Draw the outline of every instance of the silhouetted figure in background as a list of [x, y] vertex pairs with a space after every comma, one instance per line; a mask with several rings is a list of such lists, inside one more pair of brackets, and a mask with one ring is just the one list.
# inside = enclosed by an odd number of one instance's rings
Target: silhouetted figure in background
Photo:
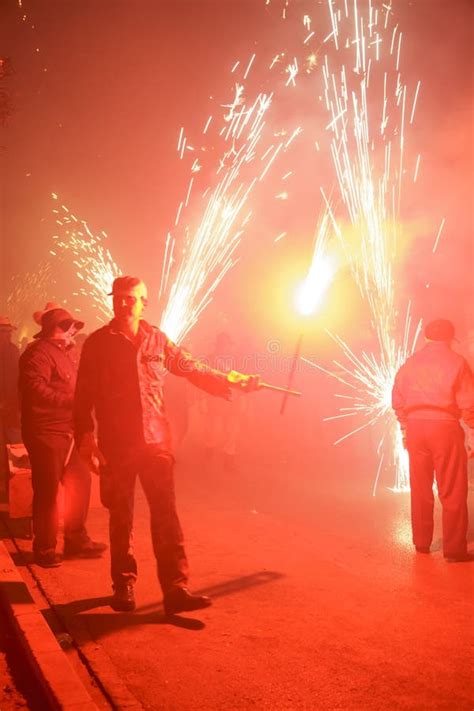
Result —
[[61, 563], [56, 551], [59, 518], [57, 498], [60, 482], [64, 487], [64, 556], [69, 557], [98, 557], [106, 548], [105, 544], [92, 542], [87, 534], [85, 525], [90, 499], [91, 475], [74, 446], [72, 417], [74, 392], [78, 361], [73, 341], [74, 334], [83, 327], [83, 323], [77, 320], [67, 311], [61, 308], [53, 308], [46, 311], [40, 319], [41, 331], [35, 335], [35, 341], [29, 345], [20, 358], [20, 371], [21, 419], [23, 440], [28, 451], [32, 470], [33, 500], [33, 550], [35, 562], [44, 567], [56, 567]]
[[8, 443], [13, 443], [19, 441], [20, 429], [20, 417], [18, 391], [19, 358], [20, 354], [18, 347], [12, 343], [11, 339], [14, 328], [7, 317], [0, 317], [0, 415], [4, 441]]
[[468, 456], [474, 456], [474, 378], [467, 361], [450, 347], [455, 335], [454, 325], [449, 321], [441, 319], [428, 323], [425, 329], [426, 344], [424, 348], [410, 356], [397, 373], [392, 394], [392, 404], [401, 426], [403, 440], [408, 452], [410, 465], [411, 511], [413, 542], [418, 553], [429, 553], [433, 535], [433, 510], [434, 506], [433, 483], [435, 475], [442, 508], [443, 534], [443, 555], [448, 562], [460, 562], [470, 560], [466, 539], [468, 523], [467, 498], [467, 458], [464, 432], [458, 420], [462, 417], [468, 426]]
[[8, 317], [0, 316], [0, 460], [0, 500], [6, 501], [7, 484], [9, 472], [6, 445], [20, 442], [20, 421], [18, 391], [18, 377], [19, 349], [11, 341], [12, 334], [15, 329]]
[[[188, 567], [182, 531], [176, 510], [171, 436], [163, 401], [163, 379], [167, 370], [214, 395], [226, 398], [230, 396], [230, 384], [225, 374], [211, 369], [193, 358], [170, 340], [160, 329], [140, 318], [147, 303], [146, 285], [137, 277], [125, 276], [115, 279], [112, 290], [114, 318], [109, 324], [91, 334], [83, 346], [77, 382], [75, 402], [75, 434], [80, 453], [92, 467], [97, 459], [100, 463], [101, 498], [110, 515], [111, 572], [114, 592], [112, 606], [115, 610], [130, 611], [135, 609], [134, 586], [137, 575], [137, 566], [132, 547], [133, 512], [136, 477], [139, 476], [150, 510], [152, 539], [160, 583], [163, 591], [165, 611], [168, 615], [207, 607], [212, 602], [205, 596], [192, 595], [187, 589]], [[249, 391], [258, 387], [258, 377], [241, 376], [239, 386]], [[98, 428], [98, 445], [94, 436], [94, 411]]]

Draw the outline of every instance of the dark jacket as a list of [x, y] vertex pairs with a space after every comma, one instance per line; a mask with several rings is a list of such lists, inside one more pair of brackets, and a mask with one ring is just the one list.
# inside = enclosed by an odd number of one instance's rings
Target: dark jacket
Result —
[[167, 371], [186, 378], [195, 385], [214, 395], [228, 398], [230, 390], [225, 374], [215, 371], [196, 360], [167, 338], [161, 330], [141, 320], [136, 344], [116, 329], [114, 321], [90, 335], [85, 342], [82, 350], [75, 396], [74, 421], [76, 441], [79, 445], [83, 435], [94, 430], [93, 412], [95, 411], [98, 429], [98, 443], [106, 458], [145, 444], [155, 444], [165, 451], [171, 452], [171, 438], [163, 398], [163, 381]]
[[20, 357], [19, 370], [20, 368], [19, 381], [22, 432], [26, 439], [37, 434], [60, 433], [73, 433], [73, 399], [76, 380], [78, 359], [77, 352], [74, 346], [65, 346], [63, 342], [40, 338], [29, 345]]
[[411, 355], [397, 373], [392, 393], [392, 405], [402, 427], [406, 425], [407, 420], [416, 419], [458, 420], [462, 417], [469, 427], [474, 428], [474, 378], [467, 361], [459, 354], [453, 351], [446, 342], [428, 342], [420, 351]]

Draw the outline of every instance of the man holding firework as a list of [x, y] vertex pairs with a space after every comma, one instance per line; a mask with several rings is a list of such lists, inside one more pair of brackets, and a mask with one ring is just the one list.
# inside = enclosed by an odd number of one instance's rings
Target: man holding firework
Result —
[[[259, 377], [233, 373], [230, 380], [226, 374], [205, 366], [170, 340], [161, 330], [141, 318], [147, 302], [147, 289], [142, 280], [131, 275], [115, 278], [112, 290], [114, 318], [109, 324], [91, 334], [84, 343], [80, 363], [75, 396], [75, 436], [79, 451], [92, 468], [99, 466], [102, 503], [109, 511], [110, 521], [111, 571], [114, 593], [111, 606], [116, 610], [129, 611], [135, 609], [134, 586], [137, 575], [137, 566], [131, 543], [132, 537], [135, 482], [138, 474], [150, 508], [152, 541], [167, 615], [204, 608], [211, 604], [209, 597], [190, 594], [187, 588], [188, 566], [182, 533], [176, 509], [173, 472], [174, 462], [171, 445], [171, 437], [163, 400], [163, 380], [167, 372], [186, 378], [195, 385], [213, 395], [230, 399], [232, 386], [248, 393], [259, 388]], [[93, 413], [97, 421], [98, 443], [95, 438]]]

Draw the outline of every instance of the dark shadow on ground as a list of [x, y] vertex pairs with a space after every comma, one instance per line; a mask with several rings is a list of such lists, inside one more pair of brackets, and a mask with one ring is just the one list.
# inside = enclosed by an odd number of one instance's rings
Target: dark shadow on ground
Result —
[[[272, 582], [283, 577], [283, 574], [272, 571], [262, 571], [244, 576], [215, 585], [197, 590], [193, 590], [193, 594], [206, 595], [214, 599], [238, 592], [250, 588]], [[140, 609], [151, 609], [155, 607], [155, 604], [146, 606]]]
[[34, 560], [33, 553], [29, 551], [15, 551], [9, 553], [16, 567], [22, 567], [29, 566], [34, 564]]
[[0, 708], [4, 708], [2, 704], [2, 699], [13, 705], [13, 699], [15, 699], [17, 708], [27, 708], [33, 711], [46, 711], [53, 708], [42, 687], [37, 680], [36, 673], [29, 656], [19, 642], [19, 632], [11, 618], [0, 605], [0, 655], [4, 656], [8, 672], [14, 687], [10, 686], [8, 677], [2, 677], [3, 688], [0, 692]]
[[[176, 616], [167, 618], [162, 611], [147, 612], [143, 614], [140, 607], [135, 612], [125, 613], [115, 613], [110, 607], [112, 597], [99, 597], [95, 598], [88, 598], [61, 605], [55, 605], [53, 610], [46, 610], [43, 614], [50, 627], [55, 627], [57, 617], [76, 641], [78, 636], [83, 639], [83, 635], [77, 635], [78, 629], [85, 626], [95, 640], [108, 635], [123, 628], [151, 624], [167, 624], [190, 630], [199, 631], [205, 627], [203, 621]], [[86, 614], [88, 610], [109, 606], [109, 610], [99, 613]]]
[[[111, 597], [101, 596], [102, 597], [80, 599], [64, 604], [54, 606], [53, 610], [47, 610], [43, 613], [48, 624], [54, 629], [58, 618], [70, 634], [77, 640], [79, 630], [84, 627], [88, 630], [91, 636], [95, 639], [110, 635], [119, 630], [128, 627], [151, 624], [165, 624], [193, 631], [203, 630], [205, 626], [201, 620], [178, 615], [166, 616], [160, 603], [139, 607], [132, 613], [117, 613], [110, 611], [88, 614], [90, 610], [106, 607], [110, 607]], [[197, 591], [196, 594], [205, 594], [215, 598], [224, 596], [256, 586], [272, 582], [283, 577], [280, 573], [269, 571], [261, 571]]]
[[7, 606], [12, 603], [15, 604], [32, 604], [34, 601], [26, 585], [21, 581], [4, 581], [1, 585], [2, 590], [0, 594], [5, 596]]

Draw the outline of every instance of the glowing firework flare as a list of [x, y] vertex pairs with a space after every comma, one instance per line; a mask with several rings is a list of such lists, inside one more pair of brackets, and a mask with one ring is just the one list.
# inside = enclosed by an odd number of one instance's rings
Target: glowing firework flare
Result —
[[[93, 304], [98, 310], [97, 318], [101, 321], [108, 320], [112, 315], [111, 303], [107, 297], [111, 290], [113, 280], [122, 274], [120, 269], [115, 262], [109, 250], [104, 244], [107, 235], [104, 231], [96, 235], [91, 231], [86, 221], [78, 218], [64, 205], [59, 205], [52, 210], [60, 233], [53, 236], [55, 246], [49, 251], [52, 256], [63, 259], [70, 256], [78, 278], [84, 285], [79, 288], [78, 292], [73, 292], [74, 296], [84, 296], [93, 300]], [[58, 196], [53, 193], [53, 200], [58, 201]]]
[[308, 315], [314, 312], [332, 281], [337, 269], [335, 257], [329, 254], [329, 241], [332, 233], [338, 232], [337, 226], [334, 222], [329, 204], [319, 221], [314, 242], [314, 246], [311, 263], [306, 278], [298, 288], [295, 297], [295, 304], [297, 311], [303, 315]]

